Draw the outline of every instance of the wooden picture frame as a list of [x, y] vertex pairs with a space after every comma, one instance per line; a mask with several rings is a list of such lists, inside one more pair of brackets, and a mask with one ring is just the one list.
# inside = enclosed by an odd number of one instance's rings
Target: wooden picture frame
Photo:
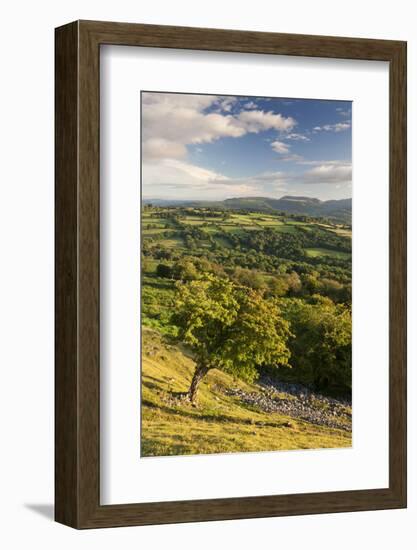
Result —
[[[406, 506], [406, 42], [331, 37], [86, 21], [77, 21], [56, 29], [56, 335], [55, 478], [56, 482], [55, 515], [56, 521], [75, 528], [92, 528], [266, 517], [401, 508]], [[99, 204], [100, 198], [99, 171], [99, 46], [108, 44], [182, 49], [381, 61], [389, 62], [390, 99], [389, 146], [389, 232], [389, 488], [317, 493], [115, 505], [100, 505], [99, 486], [100, 405], [99, 302]]]

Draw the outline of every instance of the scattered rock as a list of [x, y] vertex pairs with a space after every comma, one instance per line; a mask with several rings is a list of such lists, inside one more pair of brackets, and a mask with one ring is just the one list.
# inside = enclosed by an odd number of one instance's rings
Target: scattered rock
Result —
[[[301, 385], [281, 383], [264, 377], [260, 382], [260, 392], [246, 392], [239, 388], [224, 389], [224, 394], [236, 397], [246, 404], [255, 407], [264, 412], [277, 412], [311, 423], [347, 431], [351, 431], [351, 418], [350, 403], [316, 394]], [[295, 427], [293, 423], [287, 422], [282, 425], [289, 428]]]

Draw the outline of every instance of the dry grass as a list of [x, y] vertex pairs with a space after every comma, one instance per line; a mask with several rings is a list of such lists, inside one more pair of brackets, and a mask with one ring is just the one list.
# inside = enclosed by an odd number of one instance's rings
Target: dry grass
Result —
[[267, 413], [253, 409], [245, 405], [235, 397], [225, 395], [224, 388], [238, 387], [248, 391], [260, 391], [258, 386], [232, 379], [229, 375], [215, 370], [211, 371], [203, 381], [199, 389], [198, 404], [194, 406], [175, 397], [175, 393], [187, 391], [194, 368], [194, 363], [184, 350], [166, 343], [158, 332], [143, 327], [142, 332], [142, 441], [141, 456], [226, 453], [231, 452], [287, 450], [350, 447], [352, 435], [348, 432], [319, 426], [276, 413]]

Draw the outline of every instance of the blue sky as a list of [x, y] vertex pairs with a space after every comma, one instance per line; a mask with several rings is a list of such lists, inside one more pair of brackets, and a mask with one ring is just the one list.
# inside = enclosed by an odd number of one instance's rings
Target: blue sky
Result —
[[246, 97], [142, 92], [142, 186], [144, 198], [220, 200], [227, 198], [246, 196], [265, 196], [278, 198], [284, 195], [310, 196], [325, 200], [351, 197], [351, 102], [302, 99]]

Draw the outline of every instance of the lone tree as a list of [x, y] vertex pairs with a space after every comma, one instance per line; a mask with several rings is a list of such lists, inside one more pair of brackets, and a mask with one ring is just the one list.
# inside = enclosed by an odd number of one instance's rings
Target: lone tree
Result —
[[189, 390], [186, 395], [191, 402], [195, 401], [200, 382], [210, 369], [218, 369], [248, 381], [253, 381], [258, 375], [257, 367], [287, 365], [290, 354], [286, 344], [290, 334], [288, 322], [281, 317], [279, 309], [274, 301], [267, 301], [255, 290], [236, 285], [229, 280], [217, 278], [208, 274], [205, 280], [194, 281], [187, 283], [179, 284], [176, 303], [176, 312], [173, 317], [173, 322], [179, 329], [178, 337], [191, 349], [194, 355], [196, 366]]

